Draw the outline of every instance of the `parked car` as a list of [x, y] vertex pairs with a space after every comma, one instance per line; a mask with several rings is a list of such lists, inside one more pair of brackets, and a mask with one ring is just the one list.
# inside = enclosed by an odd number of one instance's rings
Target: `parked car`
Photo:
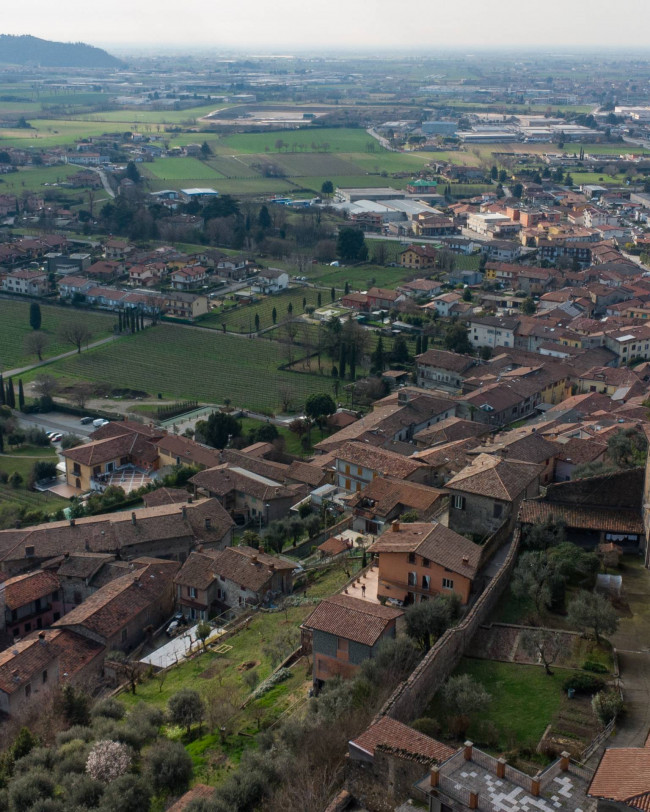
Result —
[[101, 427], [108, 424], [110, 421], [101, 418], [97, 418], [92, 421], [93, 426], [97, 428]]
[[60, 441], [61, 440], [63, 435], [60, 433], [55, 433], [49, 438], [51, 443], [55, 443]]
[[94, 419], [90, 416], [86, 416], [80, 419], [80, 423], [83, 425], [87, 425], [93, 423]]
[[170, 622], [167, 626], [166, 631], [167, 636], [172, 637], [176, 635], [181, 629], [183, 627], [187, 625], [187, 621], [183, 614], [180, 611], [175, 614]]

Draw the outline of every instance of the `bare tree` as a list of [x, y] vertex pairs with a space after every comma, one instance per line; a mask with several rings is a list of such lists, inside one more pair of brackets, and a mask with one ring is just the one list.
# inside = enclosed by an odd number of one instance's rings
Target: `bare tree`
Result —
[[526, 653], [537, 658], [544, 666], [546, 674], [552, 676], [553, 673], [550, 667], [558, 658], [562, 649], [562, 638], [559, 632], [547, 629], [533, 629], [524, 631], [521, 636], [521, 643]]
[[[58, 381], [54, 376], [45, 374], [39, 374], [34, 380], [33, 388], [35, 393], [40, 397], [52, 397], [58, 391]], [[33, 333], [29, 335], [35, 335]]]
[[88, 400], [93, 395], [93, 387], [89, 384], [80, 383], [76, 385], [71, 396], [72, 402], [80, 409], [84, 409]]
[[34, 331], [26, 335], [24, 346], [27, 353], [37, 355], [39, 361], [42, 361], [42, 354], [49, 342], [46, 334], [41, 331]]
[[59, 335], [62, 340], [73, 345], [77, 348], [77, 352], [81, 354], [81, 349], [84, 344], [88, 344], [92, 338], [92, 333], [84, 322], [73, 321], [62, 325], [59, 330]]
[[281, 401], [282, 409], [284, 412], [288, 411], [295, 397], [295, 393], [292, 387], [287, 383], [283, 383], [278, 388], [278, 395]]
[[210, 729], [214, 731], [218, 730], [223, 744], [228, 735], [232, 733], [234, 719], [238, 711], [238, 691], [236, 686], [232, 684], [220, 685], [210, 681], [207, 688], [203, 693], [203, 697], [206, 707], [206, 720]]

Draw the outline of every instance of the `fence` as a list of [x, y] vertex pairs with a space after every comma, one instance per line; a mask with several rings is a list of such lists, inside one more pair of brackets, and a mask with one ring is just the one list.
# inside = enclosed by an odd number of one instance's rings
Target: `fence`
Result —
[[438, 787], [441, 792], [456, 800], [460, 800], [465, 806], [466, 808], [470, 808], [470, 797], [472, 793], [470, 789], [459, 783], [457, 781], [446, 776], [440, 776], [438, 780]]
[[398, 686], [379, 712], [378, 716], [389, 716], [405, 723], [421, 715], [435, 694], [456, 666], [465, 652], [478, 628], [487, 618], [507, 585], [511, 571], [514, 567], [519, 546], [520, 534], [520, 527], [516, 527], [511, 545], [503, 565], [496, 576], [490, 582], [467, 615], [457, 626], [446, 631], [407, 679]]
[[602, 744], [611, 734], [614, 730], [616, 719], [612, 719], [600, 734], [594, 738], [590, 744], [583, 750], [580, 756], [580, 759], [582, 763], [586, 762], [590, 757]]
[[533, 787], [533, 781], [532, 777], [518, 770], [510, 765], [506, 764], [505, 766], [504, 777], [513, 783], [524, 788], [527, 792], [532, 793]]

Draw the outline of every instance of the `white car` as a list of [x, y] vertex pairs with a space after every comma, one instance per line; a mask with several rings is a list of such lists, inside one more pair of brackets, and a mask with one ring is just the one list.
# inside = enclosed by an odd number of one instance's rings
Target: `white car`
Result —
[[62, 438], [63, 435], [60, 433], [53, 433], [49, 438], [51, 443], [55, 443], [59, 442]]

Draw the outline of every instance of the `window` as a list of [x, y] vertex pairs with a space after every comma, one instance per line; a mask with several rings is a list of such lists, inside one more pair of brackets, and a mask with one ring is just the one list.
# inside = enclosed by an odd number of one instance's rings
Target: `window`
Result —
[[408, 575], [408, 585], [411, 586], [417, 586], [417, 573], [415, 572], [409, 572]]
[[362, 467], [358, 466], [357, 469], [357, 473], [359, 476], [362, 475], [363, 471]]
[[24, 628], [24, 632], [25, 634], [31, 631], [31, 624], [30, 622], [26, 622]]
[[194, 600], [197, 596], [197, 592], [196, 588], [192, 587], [188, 587], [188, 593], [190, 598], [194, 598]]
[[47, 670], [44, 670], [42, 673], [42, 682], [43, 684], [47, 683], [48, 679], [48, 674]]
[[409, 553], [408, 556], [408, 563], [411, 564], [415, 564], [416, 560], [416, 556], [415, 553]]
[[30, 697], [31, 693], [31, 684], [27, 684], [25, 687], [25, 697], [28, 698]]
[[343, 658], [347, 659], [349, 652], [349, 642], [347, 639], [338, 637], [337, 640], [337, 658]]
[[350, 479], [346, 479], [345, 482], [345, 490], [350, 490]]
[[458, 510], [463, 510], [465, 507], [465, 497], [458, 495], [453, 495], [453, 507]]
[[127, 638], [127, 630], [125, 629], [123, 629], [121, 633], [121, 640], [122, 642], [126, 642]]
[[452, 579], [444, 578], [442, 580], [442, 585], [443, 589], [448, 589], [453, 590], [454, 586], [454, 582]]
[[498, 503], [494, 503], [493, 508], [493, 517], [496, 518], [500, 518], [502, 515], [503, 508], [502, 504]]
[[351, 465], [347, 464], [345, 466], [345, 472], [346, 474], [350, 474], [350, 466]]
[[75, 591], [73, 597], [73, 598], [75, 605], [78, 605], [82, 603], [82, 595], [80, 591]]
[[430, 560], [427, 558], [423, 558], [422, 562], [422, 566], [428, 568], [430, 567]]
[[430, 576], [426, 575], [422, 575], [422, 589], [427, 590], [431, 589], [430, 588]]

